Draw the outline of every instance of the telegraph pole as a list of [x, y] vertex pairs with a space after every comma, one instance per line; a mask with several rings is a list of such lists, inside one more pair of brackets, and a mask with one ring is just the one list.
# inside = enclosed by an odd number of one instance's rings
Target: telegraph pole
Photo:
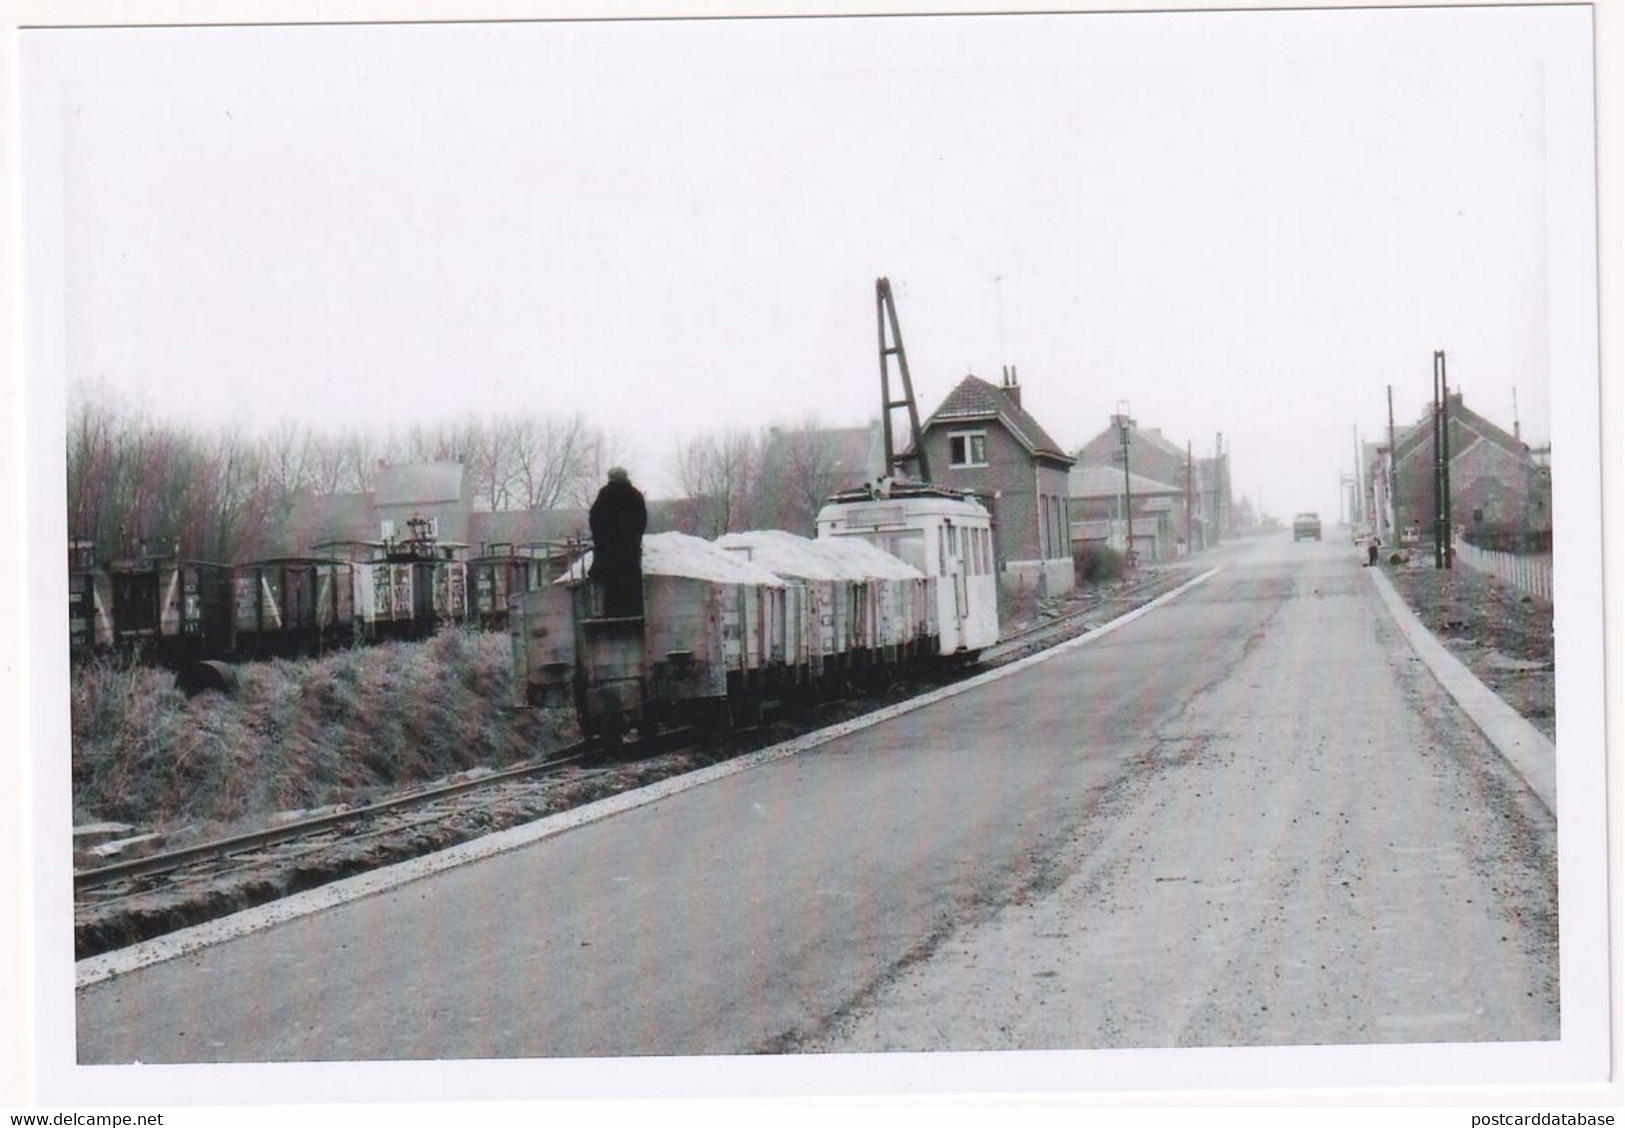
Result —
[[1135, 559], [1133, 537], [1132, 504], [1131, 482], [1129, 460], [1130, 431], [1134, 423], [1129, 416], [1129, 401], [1119, 401], [1117, 414], [1114, 418], [1119, 430], [1124, 470], [1124, 492], [1125, 504], [1124, 511], [1126, 534], [1126, 556], [1131, 567]]
[[1193, 537], [1193, 511], [1195, 503], [1193, 485], [1193, 465], [1191, 444], [1189, 439], [1187, 445], [1186, 478], [1186, 535], [1187, 553], [1193, 553], [1195, 549]]
[[1440, 394], [1442, 409], [1441, 432], [1442, 452], [1442, 505], [1445, 534], [1443, 557], [1445, 570], [1453, 570], [1453, 512], [1450, 479], [1450, 438], [1449, 433], [1450, 409], [1445, 352], [1439, 351]]
[[1355, 459], [1354, 480], [1354, 497], [1351, 504], [1350, 520], [1351, 524], [1358, 525], [1365, 521], [1364, 470], [1361, 446], [1357, 424], [1352, 429]]
[[1451, 525], [1448, 424], [1449, 420], [1449, 398], [1445, 354], [1441, 349], [1434, 352], [1434, 387], [1435, 489], [1435, 569], [1452, 569], [1453, 555], [1450, 541]]
[[1392, 518], [1391, 535], [1396, 543], [1402, 540], [1399, 521], [1399, 507], [1392, 388], [1391, 383], [1387, 388], [1388, 426], [1388, 489], [1390, 497]]

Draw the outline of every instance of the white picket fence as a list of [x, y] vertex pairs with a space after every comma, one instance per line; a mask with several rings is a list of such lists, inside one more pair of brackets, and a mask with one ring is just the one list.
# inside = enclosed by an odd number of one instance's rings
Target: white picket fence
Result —
[[1495, 576], [1522, 591], [1548, 600], [1552, 599], [1553, 582], [1552, 573], [1552, 558], [1551, 554], [1523, 555], [1483, 550], [1458, 539], [1453, 544], [1456, 559], [1475, 570]]

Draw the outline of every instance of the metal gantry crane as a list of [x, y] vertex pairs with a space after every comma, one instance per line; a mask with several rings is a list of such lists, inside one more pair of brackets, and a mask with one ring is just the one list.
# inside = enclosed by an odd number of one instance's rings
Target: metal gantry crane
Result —
[[[923, 482], [930, 482], [928, 459], [923, 443], [919, 415], [913, 391], [894, 298], [888, 278], [882, 277], [876, 280], [876, 303], [882, 394], [882, 426], [884, 438], [885, 472], [887, 476], [912, 464], [914, 468], [912, 476]], [[893, 413], [898, 408], [907, 408], [912, 443], [906, 453], [898, 451], [894, 440]], [[893, 399], [891, 387], [891, 360], [895, 356], [901, 384], [901, 398]]]

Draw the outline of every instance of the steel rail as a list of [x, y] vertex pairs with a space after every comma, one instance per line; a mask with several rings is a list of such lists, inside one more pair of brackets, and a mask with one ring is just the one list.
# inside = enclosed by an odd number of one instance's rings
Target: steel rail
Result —
[[200, 861], [271, 846], [322, 830], [362, 820], [383, 813], [422, 805], [444, 798], [528, 776], [544, 774], [585, 758], [595, 747], [594, 741], [583, 741], [560, 750], [558, 754], [541, 761], [352, 808], [218, 840], [87, 870], [76, 870], [72, 876], [75, 893], [132, 878], [168, 872]]

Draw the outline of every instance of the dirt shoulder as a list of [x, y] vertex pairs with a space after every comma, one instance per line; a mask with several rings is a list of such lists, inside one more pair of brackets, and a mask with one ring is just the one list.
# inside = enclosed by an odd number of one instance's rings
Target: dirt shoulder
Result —
[[1553, 608], [1550, 602], [1522, 593], [1499, 579], [1459, 565], [1451, 570], [1435, 570], [1431, 559], [1417, 555], [1407, 564], [1382, 566], [1398, 592], [1431, 632], [1492, 691], [1549, 738], [1556, 739]]

